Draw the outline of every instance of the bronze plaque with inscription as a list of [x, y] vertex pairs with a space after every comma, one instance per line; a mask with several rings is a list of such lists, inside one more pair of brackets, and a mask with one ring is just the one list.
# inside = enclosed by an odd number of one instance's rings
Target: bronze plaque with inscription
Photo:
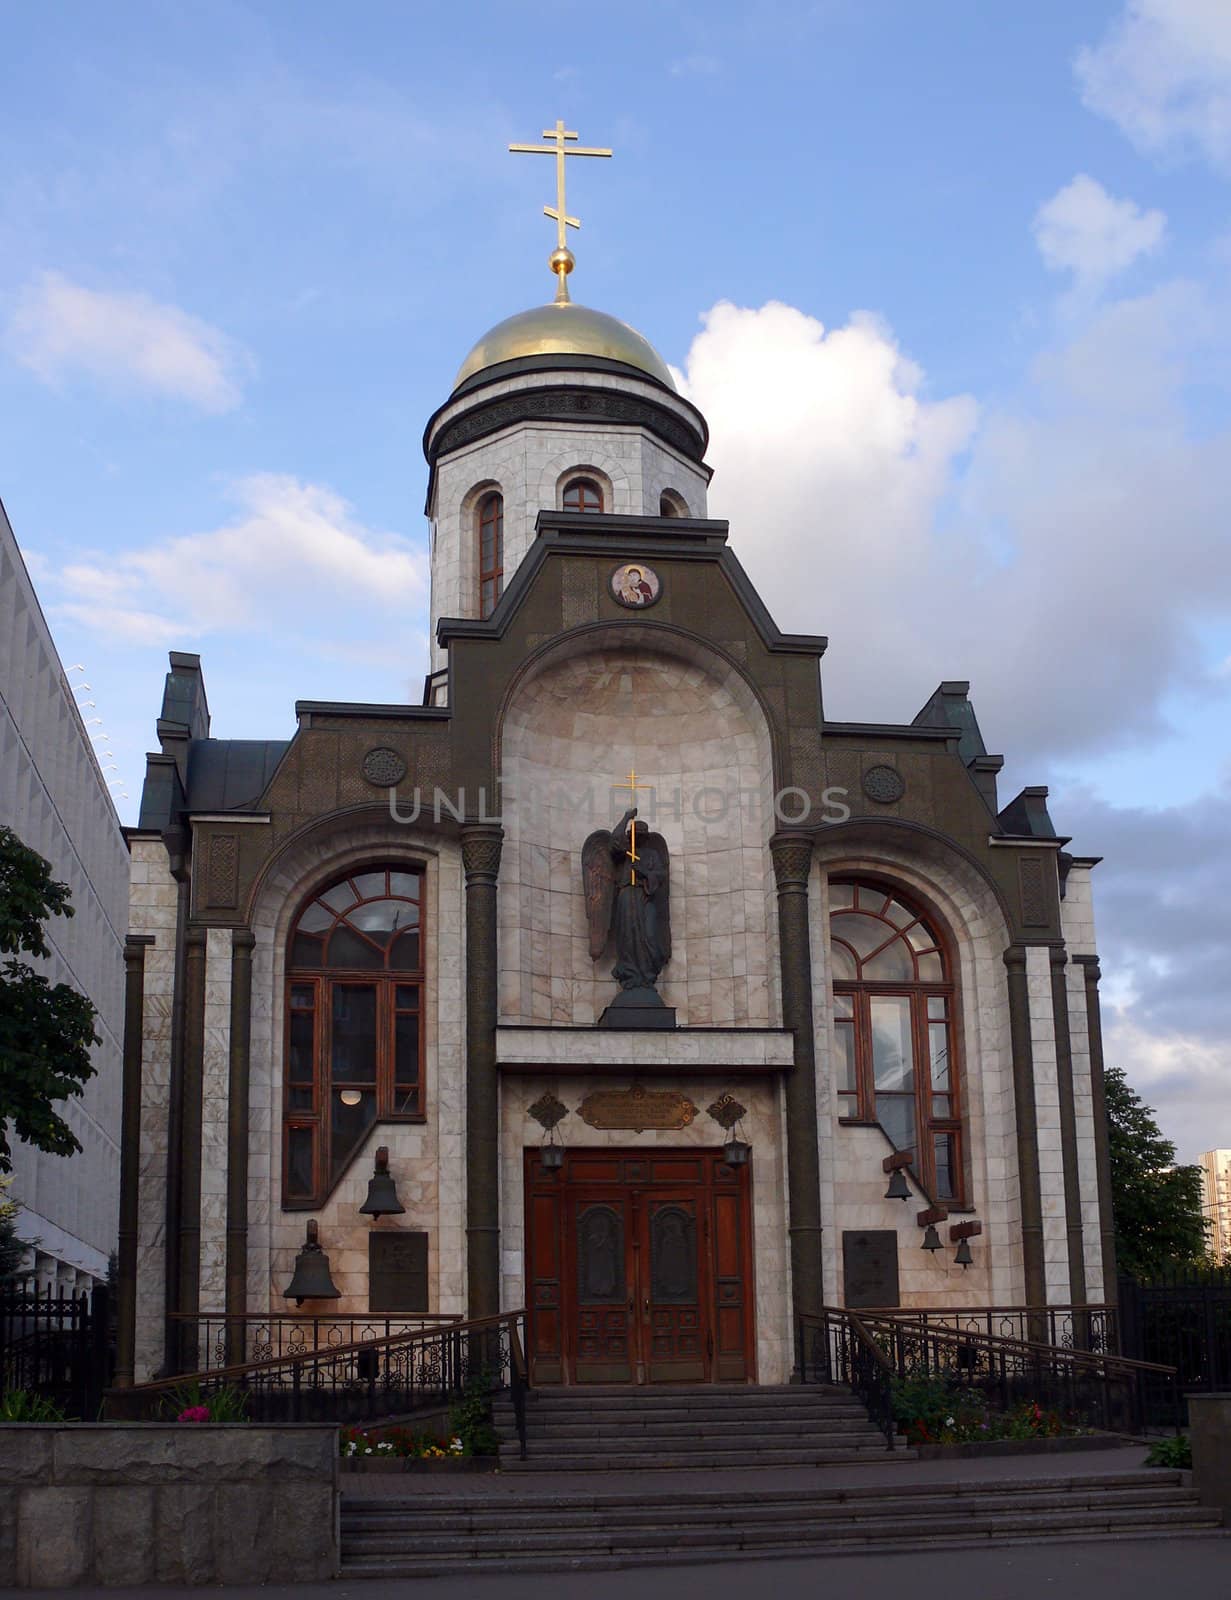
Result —
[[596, 1090], [587, 1095], [577, 1112], [589, 1126], [602, 1130], [678, 1130], [691, 1124], [698, 1108], [685, 1096], [675, 1091], [647, 1089], [638, 1084], [626, 1090]]
[[369, 1234], [369, 1308], [371, 1312], [428, 1312], [428, 1234], [424, 1232], [381, 1230]]
[[895, 1230], [843, 1231], [844, 1304], [849, 1309], [897, 1307], [900, 1303], [898, 1264], [898, 1236]]

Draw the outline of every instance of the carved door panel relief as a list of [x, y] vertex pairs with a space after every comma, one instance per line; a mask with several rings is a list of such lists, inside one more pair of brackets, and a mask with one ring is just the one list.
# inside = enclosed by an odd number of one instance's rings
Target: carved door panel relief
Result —
[[640, 1263], [643, 1275], [641, 1328], [644, 1382], [698, 1382], [708, 1379], [711, 1348], [703, 1282], [703, 1261], [695, 1195], [647, 1195], [642, 1206]]
[[626, 1383], [633, 1380], [636, 1356], [630, 1266], [630, 1206], [628, 1194], [579, 1191], [571, 1197], [575, 1323], [574, 1380], [578, 1383]]

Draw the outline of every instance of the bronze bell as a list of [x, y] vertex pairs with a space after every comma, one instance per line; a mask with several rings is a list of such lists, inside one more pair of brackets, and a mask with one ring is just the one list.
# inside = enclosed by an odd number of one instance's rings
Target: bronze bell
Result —
[[958, 1244], [954, 1259], [956, 1264], [960, 1265], [965, 1270], [972, 1262], [972, 1255], [968, 1239], [963, 1237]]
[[895, 1167], [890, 1176], [889, 1183], [884, 1198], [906, 1201], [910, 1198], [910, 1191], [905, 1174], [901, 1167]]
[[402, 1214], [405, 1210], [398, 1197], [394, 1180], [389, 1170], [389, 1150], [383, 1146], [376, 1149], [374, 1172], [369, 1181], [368, 1193], [365, 1201], [359, 1209], [361, 1214], [373, 1216]]
[[938, 1232], [934, 1224], [928, 1224], [924, 1236], [921, 1247], [925, 1251], [934, 1252], [943, 1248]]
[[305, 1299], [336, 1299], [341, 1297], [340, 1292], [332, 1280], [328, 1257], [319, 1243], [317, 1221], [309, 1220], [306, 1226], [305, 1244], [297, 1255], [294, 1274], [284, 1293], [284, 1298], [293, 1299], [301, 1306]]

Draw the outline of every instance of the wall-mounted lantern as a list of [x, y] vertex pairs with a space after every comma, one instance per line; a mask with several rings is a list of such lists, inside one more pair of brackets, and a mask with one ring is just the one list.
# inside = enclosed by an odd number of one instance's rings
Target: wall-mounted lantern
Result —
[[747, 1114], [746, 1108], [728, 1092], [724, 1092], [718, 1099], [707, 1108], [707, 1114], [723, 1128], [727, 1135], [723, 1148], [723, 1157], [726, 1164], [732, 1167], [739, 1167], [748, 1165], [751, 1152], [751, 1144], [742, 1138], [742, 1118]]
[[537, 1122], [543, 1130], [545, 1137], [540, 1147], [539, 1157], [541, 1169], [547, 1172], [559, 1171], [564, 1165], [565, 1149], [556, 1141], [556, 1127], [568, 1114], [568, 1109], [552, 1091], [548, 1090], [527, 1110], [527, 1115]]

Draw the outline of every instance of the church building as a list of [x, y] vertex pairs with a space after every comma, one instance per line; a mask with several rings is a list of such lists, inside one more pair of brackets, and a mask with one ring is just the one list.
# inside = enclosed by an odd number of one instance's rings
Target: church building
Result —
[[[1103, 1304], [1115, 1291], [1090, 860], [1068, 854], [1037, 787], [1004, 802], [964, 681], [919, 685], [919, 713], [902, 725], [829, 721], [823, 710], [824, 636], [781, 633], [708, 508], [707, 424], [651, 345], [623, 321], [570, 300], [561, 192], [556, 301], [512, 316], [478, 338], [426, 430], [433, 656], [419, 705], [298, 701], [290, 740], [215, 737], [199, 656], [172, 652], [132, 850], [126, 1001], [120, 1382], [195, 1366], [195, 1317], [292, 1314], [288, 1290], [310, 1232], [326, 1258], [325, 1297], [299, 1310], [387, 1319], [525, 1309], [532, 1382], [542, 1384], [789, 1381], [798, 1316], [830, 1306], [1007, 1307]], [[363, 1211], [375, 1173], [399, 1210]]]

